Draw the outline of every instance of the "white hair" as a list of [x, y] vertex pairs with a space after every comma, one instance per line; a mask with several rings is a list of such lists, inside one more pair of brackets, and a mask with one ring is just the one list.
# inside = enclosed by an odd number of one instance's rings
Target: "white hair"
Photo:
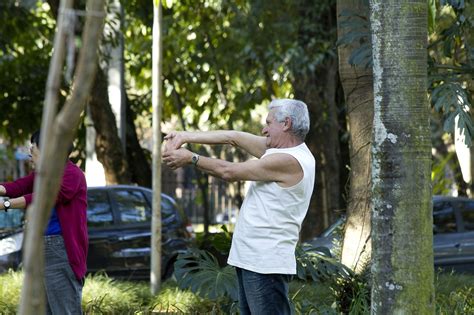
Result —
[[292, 99], [274, 99], [269, 105], [269, 110], [275, 109], [274, 114], [275, 119], [279, 122], [283, 122], [287, 117], [291, 119], [291, 132], [297, 137], [303, 141], [309, 131], [310, 125], [309, 113], [307, 107], [305, 103], [301, 101]]

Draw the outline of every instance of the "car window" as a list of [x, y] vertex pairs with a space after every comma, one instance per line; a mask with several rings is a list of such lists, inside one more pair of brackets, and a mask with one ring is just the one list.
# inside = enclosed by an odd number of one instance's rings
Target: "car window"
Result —
[[326, 237], [339, 235], [341, 234], [344, 227], [346, 218], [345, 217], [341, 217], [334, 223], [325, 230], [322, 232], [321, 237]]
[[433, 229], [435, 234], [440, 233], [452, 233], [457, 231], [456, 221], [455, 219], [454, 210], [451, 203], [447, 202], [440, 202], [434, 204], [433, 211]]
[[113, 224], [113, 217], [110, 205], [107, 194], [106, 190], [89, 190], [87, 198], [88, 198], [87, 218], [89, 227], [99, 227], [108, 226]]
[[161, 208], [162, 216], [167, 216], [172, 215], [176, 213], [176, 210], [174, 205], [169, 199], [161, 197]]
[[[163, 219], [177, 214], [178, 212], [174, 204], [171, 200], [167, 198], [162, 195], [161, 202], [161, 214]], [[152, 202], [153, 198], [153, 194], [149, 191], [145, 191], [145, 194], [150, 202]]]
[[137, 190], [131, 190], [117, 189], [112, 191], [117, 207], [118, 214], [121, 222], [126, 223], [134, 223], [145, 222], [150, 221], [151, 215], [151, 211], [150, 207], [147, 202], [144, 195], [141, 191]]
[[22, 226], [23, 222], [24, 215], [24, 211], [23, 210], [15, 209], [11, 209], [7, 212], [3, 211], [0, 211], [0, 230], [7, 230], [17, 228]]
[[471, 201], [463, 203], [463, 206], [461, 210], [461, 215], [464, 225], [464, 230], [469, 231], [474, 231], [474, 201]]

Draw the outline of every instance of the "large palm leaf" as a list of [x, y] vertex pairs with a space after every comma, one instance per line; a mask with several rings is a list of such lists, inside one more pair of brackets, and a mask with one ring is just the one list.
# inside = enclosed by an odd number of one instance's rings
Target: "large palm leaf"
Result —
[[189, 289], [203, 297], [213, 300], [223, 297], [228, 297], [234, 301], [238, 300], [238, 287], [235, 269], [231, 266], [220, 267], [216, 258], [211, 254], [205, 251], [197, 249], [193, 249], [188, 252], [180, 255], [175, 263], [175, 274], [179, 287], [183, 289]]

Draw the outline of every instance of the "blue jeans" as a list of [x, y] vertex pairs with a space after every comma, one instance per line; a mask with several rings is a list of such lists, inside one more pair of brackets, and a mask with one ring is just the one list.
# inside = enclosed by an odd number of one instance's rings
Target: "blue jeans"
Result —
[[69, 263], [62, 235], [44, 236], [45, 252], [45, 277], [44, 282], [46, 294], [46, 306], [47, 314], [56, 314], [60, 315], [67, 314], [82, 314], [81, 303], [83, 282], [76, 279], [76, 278]]
[[239, 285], [239, 303], [240, 313], [243, 315], [251, 314], [258, 315], [270, 314], [268, 315], [287, 314], [291, 314], [288, 296], [289, 282], [292, 276], [283, 274], [263, 274], [257, 273], [236, 267], [237, 276]]

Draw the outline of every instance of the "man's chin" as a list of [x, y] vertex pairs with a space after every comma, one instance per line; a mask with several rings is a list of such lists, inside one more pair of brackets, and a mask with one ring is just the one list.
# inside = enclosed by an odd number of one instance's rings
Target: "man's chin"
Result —
[[267, 148], [270, 148], [271, 146], [271, 142], [269, 137], [267, 137], [266, 140], [266, 144]]

